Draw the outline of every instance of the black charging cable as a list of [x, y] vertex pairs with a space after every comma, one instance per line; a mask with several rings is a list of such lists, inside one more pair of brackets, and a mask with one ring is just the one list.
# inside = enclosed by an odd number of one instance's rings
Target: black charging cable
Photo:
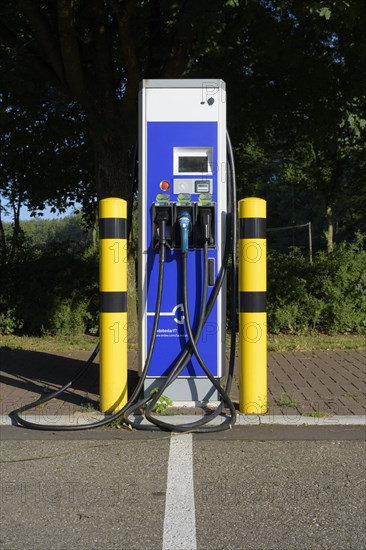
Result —
[[[166, 430], [180, 432], [192, 431], [196, 433], [204, 433], [215, 432], [225, 430], [230, 426], [234, 425], [236, 418], [236, 410], [227, 392], [222, 388], [218, 379], [214, 377], [206, 365], [197, 347], [199, 336], [193, 334], [191, 326], [188, 304], [187, 269], [187, 254], [182, 254], [182, 277], [183, 303], [185, 322], [189, 341], [193, 355], [195, 355], [199, 364], [221, 397], [222, 403], [227, 405], [231, 413], [231, 417], [226, 417], [221, 424], [212, 426], [205, 426], [220, 414], [222, 408], [204, 416], [196, 422], [191, 423], [175, 425], [165, 422], [151, 415], [154, 404], [153, 400], [149, 403], [145, 415], [148, 420], [153, 423], [161, 429]], [[204, 281], [201, 316], [200, 317], [199, 328], [203, 325], [202, 320], [205, 318], [208, 283], [208, 268], [207, 241], [205, 247], [205, 258]], [[185, 365], [183, 364], [175, 374], [174, 379], [180, 374]], [[168, 386], [164, 384], [165, 388], [163, 390]]]
[[[200, 336], [201, 331], [211, 312], [224, 278], [229, 256], [229, 242], [231, 242], [230, 255], [232, 264], [231, 277], [231, 292], [230, 323], [231, 335], [229, 365], [225, 391], [225, 397], [229, 395], [232, 385], [235, 357], [236, 329], [237, 276], [236, 271], [237, 260], [236, 213], [236, 189], [235, 168], [232, 148], [229, 136], [227, 133], [228, 161], [228, 206], [225, 249], [222, 270], [212, 293], [206, 311], [201, 310], [200, 320], [196, 334], [193, 338], [191, 333], [190, 343], [194, 347]], [[168, 386], [177, 378], [192, 357], [192, 352], [186, 349], [177, 360], [170, 373], [150, 402], [145, 413], [146, 418], [161, 429], [172, 430], [172, 425], [158, 419], [151, 414], [154, 407]], [[235, 423], [236, 415], [229, 397], [230, 404], [229, 408], [232, 414], [231, 419], [226, 420], [219, 426], [201, 428], [206, 424], [210, 422], [222, 412], [225, 402], [228, 404], [227, 398], [223, 400], [214, 412], [193, 423], [174, 426], [175, 431], [192, 431], [199, 432], [220, 431]]]
[[[72, 430], [86, 429], [105, 425], [121, 416], [121, 411], [118, 412], [116, 418], [108, 417], [98, 422], [85, 425], [69, 426], [55, 426], [43, 425], [25, 420], [19, 415], [24, 412], [46, 403], [52, 399], [57, 398], [75, 384], [79, 379], [83, 377], [100, 351], [100, 343], [98, 343], [90, 356], [74, 377], [68, 381], [60, 388], [41, 397], [35, 401], [25, 405], [10, 412], [9, 415], [16, 424], [29, 428], [41, 430], [71, 431]], [[132, 225], [133, 199], [135, 193], [137, 189], [137, 153], [138, 147], [136, 142], [133, 155], [133, 165], [131, 175], [131, 203], [128, 222], [127, 233], [129, 239]]]
[[[105, 418], [91, 423], [78, 425], [50, 425], [31, 422], [20, 416], [20, 414], [48, 401], [53, 398], [58, 396], [72, 385], [70, 381], [63, 387], [49, 395], [34, 402], [19, 408], [10, 413], [11, 418], [15, 420], [21, 426], [33, 429], [46, 431], [50, 430], [55, 431], [71, 431], [95, 428], [104, 426], [123, 417], [126, 412], [129, 408], [131, 402], [135, 402], [141, 394], [153, 352], [155, 343], [161, 306], [164, 276], [165, 258], [165, 245], [161, 244], [159, 251], [159, 264], [158, 287], [155, 310], [156, 314], [154, 320], [152, 332], [144, 369], [140, 379], [130, 398], [129, 402], [119, 411], [110, 415], [106, 415]], [[82, 376], [95, 358], [94, 352], [84, 367], [73, 380], [73, 383]]]
[[[220, 431], [234, 424], [236, 416], [234, 407], [229, 397], [229, 393], [232, 383], [235, 354], [236, 320], [236, 310], [232, 308], [236, 302], [236, 222], [236, 188], [234, 162], [230, 140], [227, 134], [228, 156], [228, 210], [226, 218], [226, 235], [223, 259], [220, 270], [206, 307], [202, 299], [201, 312], [198, 327], [193, 335], [189, 318], [187, 288], [186, 282], [183, 289], [189, 341], [186, 347], [178, 357], [170, 373], [162, 385], [154, 395], [138, 400], [143, 390], [155, 343], [161, 306], [164, 275], [166, 241], [162, 237], [159, 247], [159, 264], [158, 287], [153, 328], [144, 368], [139, 381], [128, 402], [121, 410], [98, 421], [80, 425], [46, 425], [30, 422], [21, 417], [20, 414], [59, 396], [85, 374], [99, 352], [99, 343], [78, 374], [58, 390], [38, 399], [37, 401], [16, 409], [10, 413], [11, 418], [19, 425], [37, 430], [72, 431], [100, 427], [122, 418], [125, 423], [139, 429], [160, 429], [172, 431], [190, 431], [203, 432]], [[155, 417], [151, 416], [152, 410], [168, 385], [176, 379], [188, 363], [194, 353], [201, 366], [221, 396], [222, 402], [214, 412], [205, 416], [197, 422], [178, 426], [161, 422]], [[197, 346], [202, 330], [212, 310], [222, 286], [226, 273], [229, 254], [232, 258], [231, 319], [231, 347], [229, 369], [225, 391], [206, 367], [199, 353]], [[143, 406], [149, 402], [145, 416], [155, 425], [148, 426], [129, 421], [128, 416], [137, 408]], [[202, 427], [223, 411], [224, 403], [228, 404], [232, 417], [227, 419], [219, 426]], [[207, 261], [207, 247], [204, 246], [206, 271], [203, 294], [207, 300], [206, 280], [208, 276]], [[183, 268], [186, 281], [187, 257], [183, 261]], [[159, 234], [165, 236], [165, 227], [160, 226]]]
[[[226, 237], [223, 260], [220, 272], [206, 308], [201, 307], [201, 314], [197, 330], [193, 338], [194, 342], [198, 342], [202, 329], [208, 318], [221, 288], [225, 276], [229, 256], [232, 262], [231, 279], [231, 309], [230, 322], [231, 336], [229, 365], [225, 391], [228, 397], [232, 385], [235, 357], [236, 325], [237, 280], [236, 267], [237, 263], [236, 210], [236, 189], [235, 168], [232, 148], [229, 136], [227, 133], [228, 163], [227, 184], [228, 194], [228, 210], [226, 218]], [[222, 401], [214, 412], [193, 423], [176, 425], [164, 422], [152, 415], [155, 406], [166, 389], [180, 374], [192, 357], [192, 342], [190, 341], [184, 351], [180, 354], [171, 368], [170, 372], [151, 399], [150, 396], [132, 406], [125, 416], [125, 423], [133, 427], [144, 430], [153, 430], [153, 426], [137, 424], [129, 419], [128, 415], [138, 408], [149, 402], [145, 414], [146, 418], [159, 429], [171, 431], [192, 431], [199, 432], [220, 431], [234, 424], [236, 417], [233, 413], [233, 409], [229, 406], [232, 416], [224, 421], [220, 426], [202, 427], [220, 414], [223, 410], [226, 399]], [[207, 272], [207, 247], [204, 264]], [[207, 227], [203, 233], [208, 232]]]

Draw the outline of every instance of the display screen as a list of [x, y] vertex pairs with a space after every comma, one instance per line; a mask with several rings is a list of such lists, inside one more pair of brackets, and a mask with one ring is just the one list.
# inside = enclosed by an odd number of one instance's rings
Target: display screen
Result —
[[178, 169], [180, 173], [208, 173], [209, 171], [208, 156], [179, 156]]

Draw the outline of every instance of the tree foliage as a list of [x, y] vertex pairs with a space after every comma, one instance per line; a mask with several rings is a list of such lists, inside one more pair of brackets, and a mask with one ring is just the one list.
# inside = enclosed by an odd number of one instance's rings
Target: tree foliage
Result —
[[60, 0], [56, 2], [19, 0], [15, 4], [1, 7], [0, 18], [4, 58], [10, 54], [11, 71], [6, 83], [13, 89], [20, 85], [16, 75], [23, 74], [27, 80], [41, 79], [60, 91], [68, 100], [77, 102], [84, 114], [94, 156], [96, 184], [99, 197], [110, 196], [121, 196], [128, 199], [130, 191], [128, 183], [128, 154], [135, 137], [138, 85], [141, 78], [162, 77], [178, 77], [187, 72], [199, 54], [205, 49], [230, 4], [212, 0], [208, 11], [203, 10], [204, 3], [187, 0], [181, 2], [124, 0]]
[[[363, 229], [366, 198], [365, 166], [366, 98], [366, 45], [365, 40], [366, 4], [360, 1], [330, 0], [205, 0], [198, 2], [194, 0], [84, 0], [19, 0], [0, 6], [0, 62], [4, 121], [14, 129], [3, 132], [1, 139], [5, 144], [7, 171], [11, 170], [11, 156], [25, 159], [26, 168], [2, 178], [2, 188], [11, 197], [9, 187], [23, 193], [22, 197], [31, 207], [38, 208], [47, 200], [58, 208], [80, 198], [87, 205], [89, 197], [130, 196], [129, 165], [136, 133], [138, 83], [141, 78], [220, 77], [226, 81], [228, 90], [228, 121], [236, 151], [240, 197], [254, 193], [268, 199], [272, 226], [311, 221], [328, 235], [328, 248], [332, 246], [331, 230], [338, 232], [339, 238], [350, 237], [358, 226]], [[19, 130], [19, 148], [14, 133], [16, 125]], [[19, 187], [19, 178], [27, 184]]]
[[[366, 3], [358, 0], [165, 0], [18, 0], [0, 5], [1, 128], [0, 133], [0, 194], [14, 211], [13, 233], [8, 248], [4, 246], [4, 229], [0, 219], [0, 236], [3, 258], [12, 274], [20, 255], [15, 257], [25, 239], [19, 220], [19, 206], [26, 203], [33, 212], [39, 212], [46, 202], [59, 211], [78, 200], [89, 211], [91, 221], [96, 197], [116, 196], [130, 199], [130, 163], [136, 135], [138, 85], [141, 78], [224, 78], [228, 93], [228, 124], [236, 152], [239, 198], [253, 194], [268, 199], [270, 227], [312, 222], [317, 236], [317, 248], [326, 243], [321, 236], [325, 233], [329, 251], [333, 246], [333, 237], [351, 240], [357, 227], [365, 231], [366, 189], [366, 33]], [[313, 268], [303, 261], [289, 263], [294, 272], [299, 267], [291, 306], [286, 301], [288, 282], [283, 276], [284, 258], [279, 259], [279, 275], [284, 285], [283, 310], [295, 315], [278, 321], [281, 330], [313, 320], [322, 330], [360, 330], [360, 316], [351, 319], [352, 301], [358, 299], [360, 290], [351, 290], [356, 280], [341, 264], [344, 260], [351, 263], [357, 276], [362, 270], [364, 258], [359, 249], [355, 260], [350, 249], [335, 247], [333, 268], [321, 254]], [[33, 274], [55, 265], [51, 275], [61, 290], [59, 266], [67, 265], [68, 282], [74, 276], [73, 259], [53, 262], [49, 257], [35, 264]], [[53, 325], [63, 327], [63, 321], [77, 306], [71, 288]], [[307, 317], [293, 303], [305, 296]], [[301, 274], [309, 268], [311, 277], [304, 282]], [[338, 288], [335, 300], [331, 299], [330, 287]], [[345, 304], [344, 313], [337, 313], [337, 304]], [[85, 316], [85, 304], [80, 305], [80, 317]], [[327, 310], [324, 294], [334, 310]], [[327, 319], [342, 320], [329, 326]], [[10, 287], [15, 279], [7, 277]]]
[[[215, 57], [207, 56], [206, 61], [211, 71], [216, 65], [222, 67], [224, 79], [231, 83], [230, 102], [235, 104], [229, 110], [229, 121], [235, 137], [233, 141], [241, 144], [236, 150], [239, 166], [240, 196], [246, 196], [249, 190], [268, 199], [272, 225], [291, 225], [301, 213], [292, 195], [295, 191], [299, 200], [308, 197], [305, 203], [312, 201], [312, 221], [321, 216], [321, 227], [329, 232], [331, 227], [336, 225], [340, 238], [352, 236], [357, 226], [364, 231], [363, 213], [366, 191], [366, 180], [364, 171], [366, 127], [366, 43], [364, 29], [366, 21], [366, 5], [361, 2], [320, 2], [262, 1], [253, 6], [246, 20], [237, 18], [231, 32], [225, 34], [226, 46], [217, 47]], [[280, 216], [278, 202], [279, 194], [282, 205]]]
[[366, 252], [364, 248], [364, 237], [359, 232], [351, 244], [341, 243], [331, 255], [319, 251], [315, 256], [314, 261], [311, 265], [298, 249], [292, 250], [290, 254], [270, 253], [268, 260], [269, 283], [268, 292], [268, 326], [270, 332], [305, 333], [311, 331], [327, 333], [340, 333], [355, 332], [365, 334], [366, 286], [365, 266], [366, 262]]

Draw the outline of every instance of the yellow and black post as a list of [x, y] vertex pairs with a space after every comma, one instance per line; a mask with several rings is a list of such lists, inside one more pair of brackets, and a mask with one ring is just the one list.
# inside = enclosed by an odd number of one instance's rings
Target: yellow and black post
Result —
[[240, 243], [239, 254], [239, 394], [239, 411], [248, 414], [264, 414], [267, 410], [267, 339], [266, 284], [266, 201], [258, 198], [246, 198], [239, 202]]
[[127, 402], [127, 259], [127, 202], [119, 198], [108, 198], [100, 200], [99, 207], [100, 260], [99, 269], [100, 319], [100, 408], [102, 412], [119, 411]]

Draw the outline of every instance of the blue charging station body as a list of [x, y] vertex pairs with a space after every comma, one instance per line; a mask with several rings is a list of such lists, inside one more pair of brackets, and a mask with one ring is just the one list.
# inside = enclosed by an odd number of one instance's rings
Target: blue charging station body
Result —
[[[209, 246], [209, 297], [221, 266], [225, 239], [226, 203], [226, 104], [225, 83], [221, 80], [143, 80], [139, 96], [139, 369], [143, 371], [155, 313], [159, 265], [158, 247], [154, 241], [154, 217], [161, 206], [168, 208], [170, 219], [169, 240], [170, 248], [166, 250], [165, 273], [161, 309], [154, 350], [145, 384], [145, 394], [149, 393], [170, 370], [176, 358], [188, 342], [184, 320], [181, 284], [182, 259], [176, 221], [180, 211], [188, 211], [192, 217], [193, 227], [190, 237], [188, 257], [188, 285], [190, 318], [193, 330], [197, 325], [200, 312], [203, 284], [203, 254], [197, 222], [200, 208], [210, 207], [214, 217], [212, 221], [212, 241]], [[226, 292], [224, 284], [200, 337], [198, 348], [202, 357], [213, 375], [219, 379], [223, 374], [225, 361]], [[177, 402], [204, 402], [218, 400], [217, 392], [205, 375], [194, 356], [179, 377], [163, 393]]]

